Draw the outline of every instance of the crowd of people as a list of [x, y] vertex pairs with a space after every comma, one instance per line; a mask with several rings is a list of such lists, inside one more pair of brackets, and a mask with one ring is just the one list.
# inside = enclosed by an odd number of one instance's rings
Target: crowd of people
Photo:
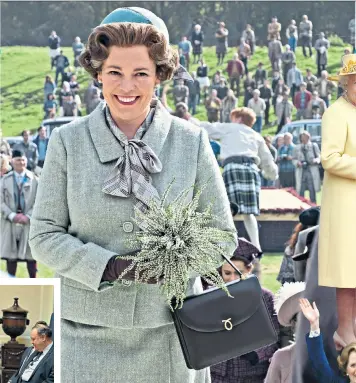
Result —
[[[295, 51], [298, 44], [302, 46], [304, 57], [313, 56], [313, 24], [305, 14], [298, 27], [294, 19], [284, 31], [288, 42], [283, 52], [281, 41], [282, 27], [275, 16], [268, 26], [268, 55], [272, 68], [272, 78], [269, 77], [262, 61], [253, 75], [249, 69], [249, 60], [256, 52], [256, 36], [250, 23], [244, 31], [232, 60], [225, 62], [228, 46], [229, 32], [224, 22], [220, 22], [215, 34], [217, 66], [227, 66], [211, 76], [204, 60], [204, 34], [200, 25], [194, 25], [190, 38], [184, 36], [178, 46], [180, 65], [188, 70], [192, 63], [199, 65], [189, 80], [176, 76], [174, 81], [157, 88], [156, 93], [166, 111], [203, 128], [207, 133], [216, 158], [223, 170], [223, 178], [232, 213], [242, 215], [250, 241], [241, 238], [231, 260], [246, 275], [254, 273], [260, 278], [259, 260], [262, 254], [256, 217], [260, 214], [259, 197], [262, 186], [271, 187], [294, 188], [301, 197], [309, 190], [310, 201], [316, 203], [316, 195], [320, 191], [322, 178], [320, 148], [312, 141], [309, 131], [303, 131], [294, 145], [292, 133], [278, 134], [284, 125], [291, 120], [293, 111], [297, 110], [297, 119], [320, 119], [329, 107], [331, 96], [337, 88], [334, 82], [328, 79], [327, 66], [329, 43], [324, 33], [320, 33], [314, 45], [317, 63], [317, 73], [313, 75], [309, 68], [303, 75], [297, 65]], [[276, 296], [264, 288], [262, 293], [278, 336], [279, 342], [211, 367], [212, 383], [248, 382], [261, 383], [293, 382], [292, 373], [294, 343], [298, 314], [302, 313], [310, 322], [311, 328], [307, 338], [309, 354], [315, 371], [323, 370], [323, 378], [332, 374], [324, 353], [319, 326], [319, 313], [316, 306], [301, 298], [305, 288], [305, 274], [306, 264], [291, 257], [305, 256], [305, 252], [298, 250], [299, 233], [309, 228], [315, 228], [317, 223], [307, 225], [300, 221], [288, 242], [278, 278], [283, 286]], [[49, 140], [45, 127], [39, 126], [36, 138], [31, 141], [29, 130], [22, 131], [23, 141], [11, 149], [5, 140], [1, 140], [1, 183], [2, 215], [2, 259], [6, 260], [8, 273], [15, 277], [18, 262], [26, 261], [30, 278], [36, 277], [36, 262], [32, 257], [29, 245], [29, 226], [37, 192], [38, 178], [45, 162]], [[52, 31], [49, 41], [51, 69], [56, 69], [55, 81], [50, 75], [46, 76], [44, 87], [44, 118], [52, 118], [58, 115], [80, 117], [82, 104], [76, 74], [81, 69], [80, 56], [86, 49], [78, 36], [74, 39], [73, 48], [75, 73], [61, 50], [59, 36]], [[97, 81], [90, 81], [85, 98], [86, 113], [99, 113], [97, 106], [102, 100], [100, 85]], [[356, 377], [356, 345], [352, 345], [341, 354], [339, 364], [343, 372]], [[270, 125], [271, 106], [275, 115], [277, 124], [276, 139], [261, 135], [263, 126]], [[225, 282], [230, 282], [238, 278], [233, 268], [225, 263], [220, 271]], [[205, 105], [208, 121], [200, 121], [194, 117], [200, 104]], [[170, 108], [167, 99], [171, 92], [175, 109]], [[243, 93], [243, 105], [239, 107], [238, 100]], [[58, 134], [55, 138], [59, 148], [60, 140]], [[62, 85], [57, 89], [60, 74]], [[345, 54], [351, 54], [350, 50], [345, 48]], [[52, 166], [56, 161], [51, 157]], [[64, 171], [58, 167], [59, 174]]]

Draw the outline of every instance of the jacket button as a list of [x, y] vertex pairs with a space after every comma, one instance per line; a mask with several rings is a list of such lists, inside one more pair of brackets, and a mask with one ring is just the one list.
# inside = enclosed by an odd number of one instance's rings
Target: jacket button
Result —
[[132, 281], [127, 280], [123, 279], [122, 280], [122, 284], [125, 286], [131, 286], [132, 282]]
[[123, 228], [124, 232], [129, 233], [133, 231], [134, 227], [132, 222], [126, 221], [128, 222], [124, 222], [123, 224]]

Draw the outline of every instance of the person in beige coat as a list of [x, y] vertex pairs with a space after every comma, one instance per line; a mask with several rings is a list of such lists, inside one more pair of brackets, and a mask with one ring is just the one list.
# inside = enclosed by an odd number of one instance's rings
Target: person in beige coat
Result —
[[314, 90], [316, 91], [313, 91], [311, 100], [308, 102], [306, 116], [308, 118], [312, 118], [313, 112], [313, 107], [316, 107], [316, 105], [319, 109], [319, 113], [322, 117], [327, 108], [326, 105], [325, 101], [319, 97], [318, 91]]
[[321, 184], [319, 168], [320, 160], [320, 151], [318, 145], [310, 141], [310, 135], [308, 131], [305, 131], [300, 134], [300, 139], [301, 143], [296, 146], [294, 150], [293, 157], [294, 163], [296, 168], [295, 172], [296, 188], [297, 193], [303, 197], [306, 190], [309, 191], [311, 202], [316, 203], [316, 195], [321, 189]]
[[0, 250], [1, 258], [7, 261], [7, 270], [10, 275], [15, 276], [18, 262], [26, 262], [30, 278], [36, 277], [36, 262], [32, 257], [30, 248], [28, 243], [31, 217], [36, 195], [38, 182], [36, 176], [30, 171], [26, 169], [27, 163], [27, 159], [25, 153], [14, 149], [12, 161], [13, 170], [6, 174], [1, 180], [0, 186], [1, 196], [1, 233]]
[[333, 338], [338, 349], [356, 340], [356, 271], [355, 240], [356, 224], [355, 219], [356, 211], [356, 152], [356, 54], [343, 55], [343, 66], [337, 78], [345, 90], [343, 95], [325, 111], [322, 120], [322, 137], [321, 160], [325, 173], [321, 207], [319, 246], [319, 282], [320, 286], [336, 287], [338, 320], [338, 327]]

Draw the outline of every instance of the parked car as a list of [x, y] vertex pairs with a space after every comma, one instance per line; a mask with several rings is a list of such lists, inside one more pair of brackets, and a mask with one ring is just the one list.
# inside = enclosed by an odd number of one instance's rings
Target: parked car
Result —
[[22, 136], [17, 136], [13, 137], [4, 137], [4, 140], [6, 140], [10, 146], [11, 149], [13, 149], [13, 147], [17, 144], [21, 143], [23, 140]]
[[47, 119], [43, 120], [42, 125], [43, 126], [46, 128], [47, 137], [50, 137], [51, 134], [54, 129], [63, 125], [67, 124], [75, 119], [77, 117], [70, 116], [66, 116], [68, 117], [58, 117], [50, 119]]
[[[317, 143], [320, 149], [321, 147], [321, 119], [304, 119], [306, 120], [293, 121], [284, 125], [278, 135], [290, 132], [293, 136], [293, 144], [299, 144], [300, 142], [299, 135], [304, 131], [308, 131], [311, 137], [311, 141]], [[272, 142], [275, 147], [277, 136], [275, 136]]]

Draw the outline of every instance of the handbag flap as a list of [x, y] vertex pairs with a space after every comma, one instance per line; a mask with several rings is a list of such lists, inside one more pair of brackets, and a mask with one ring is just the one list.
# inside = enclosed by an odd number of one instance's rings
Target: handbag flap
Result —
[[225, 330], [238, 325], [249, 319], [258, 309], [261, 303], [262, 297], [262, 292], [260, 284], [256, 276], [252, 275], [246, 279], [235, 281], [226, 285], [233, 298], [229, 297], [226, 292], [218, 288], [211, 289], [199, 295], [189, 297], [185, 300], [182, 308], [175, 310], [174, 314], [180, 319], [183, 324], [193, 330], [203, 332], [213, 332]]

